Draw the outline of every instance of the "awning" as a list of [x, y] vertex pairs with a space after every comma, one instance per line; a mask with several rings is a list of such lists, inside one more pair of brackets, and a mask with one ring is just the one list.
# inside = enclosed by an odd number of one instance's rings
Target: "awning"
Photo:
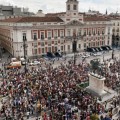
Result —
[[110, 46], [106, 46], [110, 49], [108, 50], [112, 50], [112, 47]]
[[87, 48], [87, 52], [93, 52], [93, 49], [91, 48]]
[[97, 51], [93, 48], [92, 47], [93, 52], [95, 52]]
[[97, 48], [95, 48], [98, 53], [99, 51], [99, 49]]
[[105, 46], [102, 46], [101, 48], [106, 51], [110, 49]]
[[104, 50], [100, 47], [98, 47], [98, 50], [100, 51]]

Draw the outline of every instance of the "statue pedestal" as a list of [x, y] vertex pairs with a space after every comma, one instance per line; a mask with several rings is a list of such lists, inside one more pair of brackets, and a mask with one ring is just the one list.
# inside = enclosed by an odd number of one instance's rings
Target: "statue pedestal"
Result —
[[101, 98], [101, 102], [103, 102], [111, 99], [118, 94], [114, 91], [104, 86], [105, 77], [103, 77], [93, 73], [90, 73], [89, 76], [89, 86], [85, 89], [94, 96]]
[[102, 95], [107, 93], [104, 91], [104, 84], [105, 78], [93, 73], [92, 73], [90, 74], [89, 75], [89, 87], [88, 88], [96, 93], [101, 96]]
[[93, 73], [89, 74], [89, 89], [90, 89], [96, 92], [97, 94], [102, 95], [106, 93], [104, 90], [104, 84], [105, 78]]

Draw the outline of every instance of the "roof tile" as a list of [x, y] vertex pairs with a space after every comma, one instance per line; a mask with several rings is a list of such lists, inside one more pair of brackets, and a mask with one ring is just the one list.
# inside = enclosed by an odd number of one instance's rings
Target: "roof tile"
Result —
[[3, 20], [1, 21], [4, 22], [14, 22], [18, 23], [29, 22], [63, 22], [63, 20], [58, 17], [19, 17], [17, 18], [11, 18]]

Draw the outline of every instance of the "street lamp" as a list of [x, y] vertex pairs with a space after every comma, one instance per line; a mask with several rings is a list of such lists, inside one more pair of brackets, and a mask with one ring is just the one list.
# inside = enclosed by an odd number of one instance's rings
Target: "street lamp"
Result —
[[26, 75], [27, 68], [26, 63], [26, 46], [27, 48], [26, 41], [27, 41], [26, 36], [23, 36], [23, 43], [24, 55], [25, 63], [24, 70]]
[[114, 59], [114, 50], [112, 50], [112, 59]]
[[104, 53], [103, 55], [103, 63], [104, 61]]
[[72, 43], [73, 47], [74, 59], [74, 66], [76, 63], [76, 54], [75, 54], [77, 51], [77, 39], [75, 34], [73, 34], [73, 39]]

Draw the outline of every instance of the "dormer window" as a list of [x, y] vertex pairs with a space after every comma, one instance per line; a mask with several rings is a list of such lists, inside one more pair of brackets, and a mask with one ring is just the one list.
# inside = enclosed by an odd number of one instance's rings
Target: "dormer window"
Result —
[[67, 9], [70, 10], [70, 5], [69, 6], [68, 4]]
[[77, 6], [75, 4], [73, 7], [73, 10], [77, 10]]

